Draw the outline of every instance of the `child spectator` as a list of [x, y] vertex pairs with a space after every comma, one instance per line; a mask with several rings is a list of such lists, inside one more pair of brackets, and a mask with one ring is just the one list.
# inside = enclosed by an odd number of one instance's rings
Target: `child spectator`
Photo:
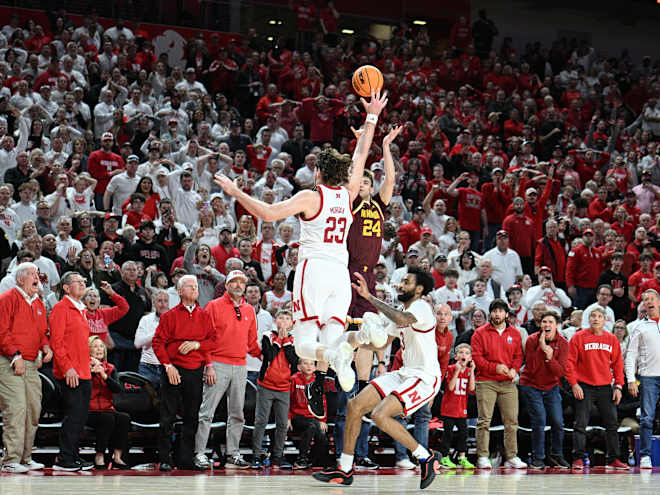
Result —
[[286, 437], [291, 383], [291, 375], [298, 360], [293, 343], [293, 337], [289, 335], [293, 323], [291, 311], [281, 310], [276, 314], [275, 323], [277, 328], [263, 335], [262, 342], [262, 363], [257, 382], [257, 390], [254, 431], [252, 438], [253, 455], [252, 468], [257, 469], [263, 466], [264, 453], [261, 448], [264, 433], [272, 407], [274, 410], [276, 428], [273, 441], [272, 456], [273, 463], [281, 468], [292, 468], [284, 459], [283, 450]]
[[446, 387], [441, 406], [441, 411], [444, 431], [440, 450], [442, 457], [440, 466], [454, 470], [457, 466], [449, 457], [449, 451], [452, 441], [454, 425], [458, 430], [458, 438], [454, 449], [458, 452], [457, 460], [459, 465], [466, 469], [473, 469], [474, 465], [466, 458], [467, 444], [467, 394], [475, 392], [475, 368], [472, 359], [472, 350], [469, 344], [460, 344], [455, 348], [456, 363], [448, 367], [445, 376]]
[[312, 466], [311, 457], [311, 444], [314, 440], [316, 453], [325, 456], [328, 450], [328, 440], [327, 436], [328, 426], [326, 422], [327, 418], [327, 402], [324, 394], [323, 400], [325, 413], [323, 418], [318, 419], [309, 411], [307, 399], [305, 393], [305, 386], [315, 380], [316, 364], [311, 360], [300, 360], [298, 364], [299, 372], [292, 376], [291, 385], [288, 427], [295, 434], [300, 436], [300, 441], [298, 446], [299, 456], [295, 463], [296, 469], [304, 469]]

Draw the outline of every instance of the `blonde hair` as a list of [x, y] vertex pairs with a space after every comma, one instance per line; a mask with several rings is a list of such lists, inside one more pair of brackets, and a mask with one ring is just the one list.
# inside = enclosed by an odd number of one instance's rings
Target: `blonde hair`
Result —
[[88, 338], [88, 343], [90, 354], [91, 356], [92, 346], [96, 340], [100, 341], [103, 344], [104, 352], [103, 360], [106, 361], [107, 359], [107, 348], [105, 344], [102, 339], [98, 336], [92, 336]]

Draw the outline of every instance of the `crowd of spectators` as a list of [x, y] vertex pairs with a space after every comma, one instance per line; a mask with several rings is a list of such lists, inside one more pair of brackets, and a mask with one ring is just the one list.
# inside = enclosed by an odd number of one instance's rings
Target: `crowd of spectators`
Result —
[[[260, 386], [260, 395], [282, 417], [281, 395], [290, 392], [289, 427], [301, 431], [305, 442], [299, 466], [310, 465], [310, 442], [323, 444], [327, 423], [308, 421], [300, 391], [313, 372], [314, 362], [298, 363], [300, 374], [281, 383], [283, 370], [296, 371], [292, 355], [275, 356], [289, 344], [285, 321], [298, 258], [299, 221], [292, 217], [276, 224], [257, 220], [213, 182], [215, 173], [225, 173], [253, 196], [271, 204], [313, 186], [317, 156], [328, 146], [350, 155], [357, 143], [351, 129], [364, 122], [364, 114], [349, 81], [354, 69], [368, 63], [381, 69], [390, 99], [378, 126], [368, 162], [375, 192], [383, 182], [382, 139], [394, 123], [405, 128], [391, 146], [396, 168], [395, 190], [382, 227], [382, 256], [375, 271], [379, 296], [396, 305], [396, 287], [412, 265], [430, 271], [436, 283], [431, 300], [452, 310], [448, 327], [455, 345], [468, 344], [489, 319], [492, 300], [507, 300], [509, 324], [520, 334], [520, 363], [506, 368], [515, 381], [527, 344], [540, 331], [548, 309], [560, 316], [559, 335], [568, 340], [601, 316], [624, 354], [637, 324], [646, 316], [641, 294], [660, 289], [660, 155], [660, 64], [648, 57], [634, 64], [635, 53], [607, 57], [585, 42], [561, 39], [548, 46], [530, 42], [518, 53], [508, 37], [495, 47], [497, 28], [483, 11], [472, 27], [464, 17], [452, 28], [447, 49], [434, 51], [426, 28], [414, 29], [402, 22], [388, 41], [354, 40], [337, 36], [339, 14], [331, 4], [318, 11], [305, 1], [293, 4], [300, 33], [293, 44], [279, 39], [269, 42], [252, 28], [237, 41], [221, 46], [216, 36], [188, 40], [185, 67], [170, 66], [167, 52], [156, 56], [151, 40], [122, 21], [104, 31], [94, 15], [75, 26], [63, 10], [52, 15], [52, 26], [13, 16], [0, 35], [0, 251], [5, 275], [0, 283], [6, 303], [16, 287], [39, 316], [50, 314], [56, 377], [67, 391], [75, 382], [78, 392], [66, 394], [68, 420], [60, 466], [89, 468], [77, 455], [77, 428], [89, 418], [79, 409], [91, 398], [89, 421], [126, 431], [125, 420], [107, 400], [117, 385], [113, 372], [138, 371], [158, 384], [163, 379], [161, 414], [173, 419], [179, 393], [184, 399], [187, 427], [180, 466], [202, 466], [207, 434], [196, 428], [210, 422], [222, 394], [229, 395], [228, 465], [247, 467], [239, 452], [245, 376]], [[33, 337], [30, 352], [15, 348], [4, 320], [0, 332], [1, 363], [50, 361], [51, 346]], [[177, 361], [169, 344], [178, 321], [209, 318], [218, 334], [191, 336]], [[87, 340], [72, 344], [60, 334], [65, 316], [90, 327]], [[122, 466], [123, 441], [109, 446], [107, 436], [96, 440], [101, 453], [113, 446], [113, 465]], [[66, 344], [91, 353], [93, 377], [80, 354], [75, 359], [60, 350]], [[35, 461], [10, 451], [4, 465], [28, 466]], [[169, 429], [161, 445], [161, 464], [171, 465]], [[38, 292], [28, 293], [30, 271], [27, 261], [38, 268]], [[237, 342], [226, 333], [239, 326], [247, 333]], [[642, 425], [652, 426], [651, 406], [643, 410]], [[211, 397], [209, 391], [222, 377], [223, 389]], [[275, 462], [289, 467], [277, 449]], [[171, 308], [166, 332], [161, 318]], [[493, 394], [510, 393], [509, 387], [497, 387]], [[276, 378], [266, 370], [277, 362]], [[209, 305], [208, 317], [195, 314]]]

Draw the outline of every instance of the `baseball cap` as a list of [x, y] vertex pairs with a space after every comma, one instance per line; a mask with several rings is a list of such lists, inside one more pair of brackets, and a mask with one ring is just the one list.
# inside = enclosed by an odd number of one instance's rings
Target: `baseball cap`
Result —
[[524, 140], [522, 143], [523, 147], [525, 145], [530, 145], [534, 143], [530, 140]]
[[193, 169], [194, 167], [194, 165], [190, 162], [185, 162], [182, 164], [182, 168], [185, 170], [189, 169]]
[[509, 237], [509, 235], [507, 231], [505, 230], [500, 230], [496, 233], [496, 237]]
[[531, 187], [529, 188], [527, 188], [525, 194], [528, 195], [532, 193], [537, 194], [538, 196], [538, 192], [535, 188]]
[[169, 172], [167, 168], [163, 167], [159, 167], [156, 171], [156, 176], [163, 175], [168, 175]]
[[386, 265], [386, 263], [385, 259], [382, 255], [380, 257], [379, 255], [378, 263], [377, 261], [376, 265]]
[[506, 292], [508, 294], [515, 290], [522, 292], [522, 286], [518, 284], [515, 284], [511, 286], [510, 287]]
[[132, 147], [131, 143], [128, 141], [123, 142], [120, 146], [120, 148], [128, 147]]
[[371, 171], [375, 171], [378, 170], [383, 171], [384, 169], [382, 165], [378, 162], [375, 162], [371, 167]]
[[656, 269], [660, 267], [660, 262], [656, 262], [654, 265], [654, 269]]
[[589, 234], [594, 235], [594, 231], [592, 229], [588, 228], [589, 229], [585, 229], [582, 234], [585, 235]]
[[226, 226], [224, 226], [220, 229], [220, 233], [223, 233], [225, 231], [232, 233], [232, 231], [229, 227], [225, 225]]
[[126, 160], [127, 162], [134, 161], [138, 162], [139, 160], [138, 156], [134, 154], [132, 154], [128, 156]]
[[406, 255], [407, 257], [414, 256], [418, 257], [419, 256], [419, 252], [414, 248], [409, 248]]
[[466, 128], [461, 131], [461, 134], [467, 134], [471, 135], [472, 134], [470, 130]]
[[113, 219], [120, 221], [121, 221], [121, 215], [116, 214], [111, 212], [108, 212], [104, 217], [104, 221], [108, 220]]
[[240, 127], [241, 125], [240, 121], [236, 119], [232, 119], [230, 123], [230, 127]]
[[102, 134], [102, 140], [109, 139], [115, 140], [113, 134], [109, 132], [106, 132]]
[[229, 283], [233, 280], [237, 278], [243, 278], [247, 283], [248, 279], [244, 272], [240, 270], [234, 270], [228, 273], [225, 280], [225, 284]]
[[415, 213], [416, 212], [421, 212], [419, 211], [423, 212], [425, 211], [423, 207], [419, 205], [414, 208]]
[[175, 118], [171, 118], [169, 119], [168, 120], [168, 124], [171, 123], [178, 123], [178, 120]]
[[432, 230], [428, 227], [425, 227], [421, 229], [421, 235], [428, 234], [432, 234]]
[[187, 73], [195, 73], [195, 69], [193, 67], [189, 67], [184, 71]]
[[435, 257], [434, 262], [446, 262], [447, 260], [447, 256], [443, 254], [441, 254]]
[[492, 174], [498, 173], [498, 172], [503, 174], [504, 173], [502, 168], [498, 167], [497, 167], [492, 170]]
[[551, 273], [552, 271], [549, 267], [544, 265], [545, 266], [541, 266], [538, 273], [546, 271]]

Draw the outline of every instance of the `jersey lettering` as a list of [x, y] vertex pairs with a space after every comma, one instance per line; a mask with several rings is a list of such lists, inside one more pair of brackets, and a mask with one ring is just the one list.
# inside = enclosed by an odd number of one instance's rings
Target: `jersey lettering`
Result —
[[408, 396], [413, 404], [421, 400], [421, 398], [415, 389], [408, 394]]

